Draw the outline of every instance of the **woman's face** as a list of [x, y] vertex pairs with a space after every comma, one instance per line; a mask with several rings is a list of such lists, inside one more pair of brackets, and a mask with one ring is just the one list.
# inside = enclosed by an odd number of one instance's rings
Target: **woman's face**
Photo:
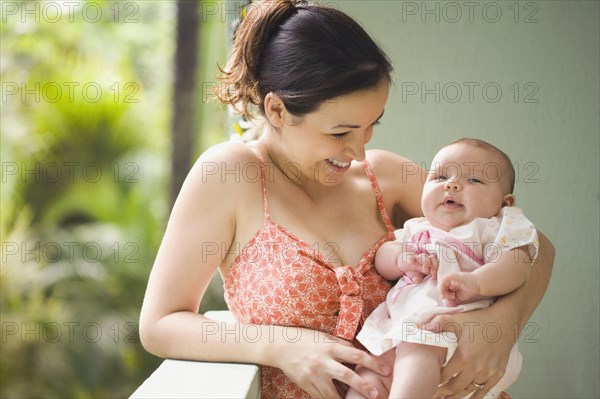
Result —
[[389, 91], [389, 82], [385, 79], [377, 87], [356, 92], [323, 102], [317, 110], [300, 118], [283, 111], [283, 125], [279, 129], [278, 135], [280, 142], [277, 161], [288, 176], [306, 182], [313, 182], [325, 185], [335, 185], [341, 182], [352, 161], [363, 161], [365, 157], [365, 144], [369, 142], [373, 134], [373, 129], [383, 114]]

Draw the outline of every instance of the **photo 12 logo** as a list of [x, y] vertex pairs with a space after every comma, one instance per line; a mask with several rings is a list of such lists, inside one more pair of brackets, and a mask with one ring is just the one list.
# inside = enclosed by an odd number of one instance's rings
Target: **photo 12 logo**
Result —
[[112, 21], [116, 23], [138, 23], [139, 19], [135, 17], [139, 11], [139, 2], [129, 1], [99, 2], [92, 1], [0, 1], [0, 10], [2, 23], [15, 22], [25, 23], [29, 22], [42, 23], [74, 23], [75, 21], [82, 20], [88, 23], [96, 23], [100, 21]]
[[486, 103], [499, 103], [503, 98], [514, 103], [539, 103], [538, 95], [540, 88], [536, 82], [512, 82], [508, 84], [493, 81], [481, 82], [474, 81], [456, 82], [441, 82], [437, 81], [429, 82], [405, 81], [401, 83], [401, 94], [403, 103], [419, 101], [422, 103], [473, 103], [482, 101]]
[[[538, 162], [532, 161], [528, 161], [523, 163], [517, 162], [512, 163], [515, 176], [514, 177], [515, 183], [536, 184], [540, 181], [538, 174], [540, 171], [540, 166]], [[413, 176], [421, 176], [422, 183], [426, 183], [426, 175], [422, 171], [435, 171], [435, 164], [430, 167], [424, 162], [420, 164], [409, 162], [403, 162], [401, 169], [401, 176], [402, 182], [406, 183]], [[476, 166], [482, 168], [482, 172], [488, 181], [498, 181], [502, 176], [502, 168], [500, 164], [493, 162], [488, 162], [482, 165], [475, 163], [466, 166], [471, 167]], [[455, 170], [461, 169], [455, 167], [459, 164], [450, 163], [448, 168], [455, 168]]]
[[[269, 8], [262, 3], [256, 2], [251, 3], [247, 1], [201, 1], [201, 14], [203, 23], [216, 18], [223, 23], [234, 21], [241, 16], [245, 18], [249, 10], [252, 9], [253, 14], [257, 16], [264, 12], [268, 12]], [[311, 1], [311, 4], [323, 7], [339, 9], [338, 3], [330, 1]]]
[[1, 340], [2, 344], [17, 340], [22, 343], [66, 343], [70, 344], [78, 342], [82, 342], [90, 344], [95, 344], [101, 341], [106, 341], [116, 343], [127, 343], [139, 344], [138, 324], [133, 322], [123, 322], [115, 321], [110, 324], [103, 324], [93, 321], [84, 322], [76, 321], [54, 321], [42, 323], [40, 322], [25, 322], [7, 321], [3, 320], [1, 324]]
[[1, 167], [1, 180], [3, 184], [13, 181], [17, 181], [21, 183], [41, 183], [39, 182], [51, 183], [83, 181], [87, 183], [96, 183], [106, 176], [115, 183], [125, 183], [130, 184], [139, 182], [137, 175], [140, 169], [139, 165], [134, 162], [125, 162], [121, 163], [116, 161], [109, 165], [104, 166], [97, 162], [62, 161], [64, 162], [2, 162]]
[[81, 101], [89, 103], [97, 103], [106, 94], [112, 95], [112, 100], [116, 103], [138, 103], [139, 99], [137, 98], [140, 88], [138, 84], [134, 82], [124, 82], [126, 83], [115, 82], [109, 85], [102, 85], [97, 82], [71, 82], [46, 82], [42, 84], [41, 82], [28, 83], [22, 82], [2, 82], [1, 86], [2, 98], [2, 103], [7, 103], [11, 98], [20, 100], [23, 103], [32, 102], [39, 103], [43, 101], [50, 103], [56, 103], [60, 101], [66, 101], [70, 103], [77, 101]]
[[41, 243], [42, 242], [14, 242], [6, 241], [1, 244], [2, 252], [2, 263], [15, 262], [25, 263], [30, 262], [49, 264], [60, 262], [65, 262], [74, 263], [77, 259], [81, 259], [90, 264], [98, 263], [108, 260], [118, 263], [139, 263], [140, 261], [136, 256], [139, 251], [139, 244], [135, 242], [127, 242], [123, 243], [119, 242], [88, 242], [84, 243], [75, 241], [69, 241], [61, 242], [53, 241]]
[[403, 1], [401, 9], [401, 19], [402, 23], [409, 23], [413, 22], [426, 23], [457, 23], [461, 22], [472, 23], [480, 22], [487, 23], [497, 23], [503, 20], [510, 20], [514, 23], [539, 23], [538, 15], [540, 8], [539, 3], [530, 1], [525, 2], [521, 1], [465, 1], [461, 2], [449, 1], [423, 1], [419, 2], [409, 1]]

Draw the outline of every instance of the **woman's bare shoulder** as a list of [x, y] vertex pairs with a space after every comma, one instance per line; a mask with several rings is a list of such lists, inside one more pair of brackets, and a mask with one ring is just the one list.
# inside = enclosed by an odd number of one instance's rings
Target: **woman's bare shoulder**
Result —
[[197, 163], [216, 162], [228, 164], [232, 165], [236, 163], [244, 164], [252, 162], [257, 163], [258, 159], [256, 154], [250, 145], [244, 143], [227, 141], [217, 144], [204, 151], [198, 159]]
[[418, 167], [418, 165], [406, 158], [400, 155], [390, 151], [378, 149], [367, 150], [367, 158], [370, 164], [373, 168], [377, 168], [383, 171], [389, 169], [397, 172], [399, 168], [410, 168], [409, 165], [414, 165]]
[[244, 196], [247, 190], [251, 190], [254, 182], [260, 184], [260, 170], [257, 156], [249, 146], [242, 143], [226, 142], [211, 147], [204, 152], [197, 160], [186, 178], [177, 201], [186, 204], [188, 210], [192, 209], [199, 214], [204, 211], [203, 207], [215, 209], [214, 205], [218, 203], [221, 210], [235, 211], [237, 204], [237, 200]]
[[209, 148], [198, 158], [190, 172], [188, 179], [205, 184], [214, 185], [216, 184], [230, 188], [244, 186], [244, 183], [253, 182], [260, 182], [260, 169], [258, 157], [249, 145], [237, 142], [225, 142], [213, 146]]
[[412, 185], [422, 185], [424, 181], [425, 171], [416, 163], [404, 157], [389, 151], [383, 150], [369, 150], [367, 153], [367, 159], [380, 184], [388, 184], [396, 186], [401, 186], [405, 184]]

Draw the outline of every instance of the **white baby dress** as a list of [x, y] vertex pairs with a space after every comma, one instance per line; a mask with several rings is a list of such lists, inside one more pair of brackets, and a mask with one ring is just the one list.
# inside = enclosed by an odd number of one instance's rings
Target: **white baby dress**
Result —
[[[512, 207], [504, 207], [497, 216], [489, 219], [479, 218], [466, 225], [460, 226], [446, 232], [435, 228], [424, 218], [417, 218], [406, 221], [403, 229], [395, 231], [397, 242], [410, 243], [419, 251], [436, 254], [439, 262], [438, 278], [451, 273], [472, 271], [484, 264], [499, 260], [501, 252], [525, 246], [532, 261], [537, 256], [538, 244], [536, 228], [523, 214], [520, 208]], [[372, 354], [379, 355], [403, 342], [410, 342], [438, 346], [448, 348], [446, 362], [451, 358], [457, 346], [457, 337], [451, 332], [435, 333], [418, 328], [418, 324], [429, 320], [439, 314], [462, 312], [488, 307], [493, 302], [494, 298], [483, 298], [457, 306], [449, 306], [440, 298], [437, 288], [437, 281], [428, 276], [423, 282], [414, 284], [408, 279], [402, 277], [389, 292], [386, 301], [378, 306], [366, 320], [357, 338]], [[505, 375], [485, 398], [494, 398], [516, 380], [521, 368], [522, 358], [515, 344], [511, 353]], [[483, 326], [472, 326], [462, 333], [484, 334], [493, 340], [500, 333], [498, 324], [491, 321]]]

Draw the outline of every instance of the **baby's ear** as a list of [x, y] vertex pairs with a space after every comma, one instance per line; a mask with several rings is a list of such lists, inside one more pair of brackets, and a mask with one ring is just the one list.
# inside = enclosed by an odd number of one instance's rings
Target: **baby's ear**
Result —
[[503, 197], [503, 206], [514, 206], [516, 201], [515, 198], [514, 194], [510, 193], [511, 194], [505, 194]]

